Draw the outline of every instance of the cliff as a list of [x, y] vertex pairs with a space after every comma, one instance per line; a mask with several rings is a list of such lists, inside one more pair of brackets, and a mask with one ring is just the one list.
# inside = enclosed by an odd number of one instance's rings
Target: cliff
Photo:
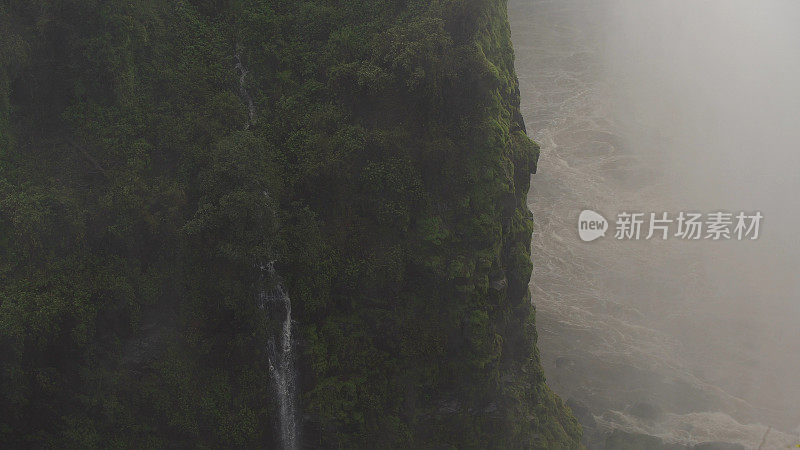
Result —
[[[529, 289], [531, 216], [524, 202], [539, 150], [525, 135], [504, 1], [301, 1], [288, 0], [104, 1], [41, 0], [0, 5], [0, 360], [0, 441], [12, 445], [101, 447], [116, 446], [272, 446], [296, 444], [344, 448], [427, 447], [575, 447], [581, 431], [566, 407], [547, 389], [539, 362]], [[281, 419], [297, 426], [288, 432]]]

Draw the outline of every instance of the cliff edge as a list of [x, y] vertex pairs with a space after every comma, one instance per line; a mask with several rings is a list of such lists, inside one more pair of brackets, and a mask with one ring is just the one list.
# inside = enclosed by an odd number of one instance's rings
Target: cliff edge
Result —
[[579, 446], [580, 429], [570, 412], [546, 386], [539, 360], [529, 289], [532, 218], [525, 201], [539, 149], [524, 133], [505, 0], [384, 1], [206, 0], [167, 2], [38, 0], [0, 5], [0, 357], [0, 440], [10, 445], [103, 447], [207, 445], [314, 446], [349, 448], [423, 447], [562, 448]]

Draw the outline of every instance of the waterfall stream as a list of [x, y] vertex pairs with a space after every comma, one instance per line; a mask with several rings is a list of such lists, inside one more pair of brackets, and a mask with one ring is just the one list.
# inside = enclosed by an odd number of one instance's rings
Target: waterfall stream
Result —
[[[261, 272], [261, 289], [258, 296], [259, 307], [264, 310], [282, 313], [281, 329], [278, 346], [275, 336], [269, 338], [266, 344], [267, 348], [269, 373], [273, 383], [279, 406], [279, 429], [281, 441], [285, 450], [293, 450], [298, 448], [299, 425], [298, 427], [296, 399], [297, 395], [296, 386], [297, 372], [294, 364], [292, 328], [291, 300], [283, 284], [274, 267], [274, 260], [264, 264], [260, 264], [259, 268]], [[246, 87], [245, 83], [248, 72], [242, 62], [239, 51], [235, 55], [236, 63], [235, 68], [240, 73], [239, 84], [240, 95], [247, 105], [248, 111], [248, 121], [244, 128], [246, 131], [254, 123], [255, 115], [255, 108], [253, 100]]]
[[240, 72], [239, 87], [240, 94], [247, 104], [248, 110], [248, 121], [245, 126], [245, 130], [249, 129], [255, 118], [255, 107], [252, 98], [246, 88], [245, 82], [248, 71], [247, 71], [242, 62], [238, 50], [235, 55], [236, 63], [235, 68]]
[[281, 440], [285, 449], [292, 450], [297, 448], [298, 437], [299, 433], [297, 419], [296, 396], [296, 381], [297, 375], [294, 363], [292, 328], [291, 301], [283, 285], [282, 281], [275, 271], [274, 262], [270, 262], [260, 267], [262, 273], [272, 285], [271, 289], [263, 288], [259, 296], [259, 306], [263, 309], [271, 308], [284, 313], [278, 345], [274, 336], [267, 343], [269, 369], [279, 404], [279, 423]]

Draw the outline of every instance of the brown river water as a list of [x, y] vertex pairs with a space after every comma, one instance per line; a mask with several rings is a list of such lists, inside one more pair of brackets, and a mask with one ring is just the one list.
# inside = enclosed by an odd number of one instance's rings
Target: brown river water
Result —
[[[524, 115], [529, 135], [541, 145], [541, 157], [528, 199], [536, 223], [532, 244], [534, 270], [530, 287], [537, 312], [540, 351], [549, 385], [569, 404], [591, 412], [578, 414], [591, 440], [615, 429], [657, 436], [667, 442], [688, 445], [719, 440], [756, 448], [771, 426], [764, 448], [783, 448], [800, 443], [797, 426], [800, 422], [797, 345], [781, 347], [786, 339], [800, 342], [790, 320], [779, 326], [764, 326], [771, 320], [758, 304], [732, 301], [731, 290], [743, 295], [744, 274], [722, 279], [716, 260], [734, 261], [744, 242], [722, 244], [671, 240], [623, 241], [613, 239], [613, 223], [619, 211], [672, 212], [710, 206], [675, 186], [687, 186], [674, 173], [679, 164], [666, 157], [689, 133], [684, 126], [677, 134], [675, 122], [661, 124], [659, 116], [643, 117], [635, 108], [654, 101], [640, 84], [641, 78], [626, 80], [624, 58], [639, 56], [620, 54], [620, 47], [647, 52], [646, 45], [626, 47], [626, 41], [638, 37], [611, 26], [626, 18], [618, 2], [581, 0], [510, 0], [509, 8]], [[612, 222], [606, 237], [590, 243], [580, 241], [577, 231], [578, 214], [584, 209], [596, 210]], [[775, 298], [797, 298], [795, 293], [777, 282]], [[716, 208], [750, 207], [748, 202], [718, 202]], [[763, 277], [748, 282], [761, 290]], [[707, 199], [727, 199], [724, 195]]]

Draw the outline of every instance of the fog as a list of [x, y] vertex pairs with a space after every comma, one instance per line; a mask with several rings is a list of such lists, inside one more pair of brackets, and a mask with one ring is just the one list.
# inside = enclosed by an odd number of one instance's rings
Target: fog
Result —
[[[796, 428], [800, 422], [800, 281], [800, 238], [797, 233], [800, 182], [800, 1], [747, 1], [577, 0], [555, 1], [510, 0], [509, 9], [522, 94], [522, 107], [530, 134], [543, 148], [529, 200], [537, 226], [533, 240], [534, 273], [531, 288], [538, 313], [539, 343], [549, 382], [561, 396], [589, 409], [597, 432], [618, 428], [656, 435], [670, 442], [693, 443], [716, 439], [757, 447], [768, 425], [774, 427], [767, 447], [800, 443]], [[666, 241], [625, 241], [613, 239], [615, 216], [622, 211], [652, 213], [760, 211], [764, 215], [758, 240], [685, 241], [672, 237]], [[588, 244], [577, 239], [577, 217], [582, 209], [594, 209], [610, 220], [611, 231], [604, 238]], [[643, 417], [641, 404], [656, 411], [652, 417]]]

